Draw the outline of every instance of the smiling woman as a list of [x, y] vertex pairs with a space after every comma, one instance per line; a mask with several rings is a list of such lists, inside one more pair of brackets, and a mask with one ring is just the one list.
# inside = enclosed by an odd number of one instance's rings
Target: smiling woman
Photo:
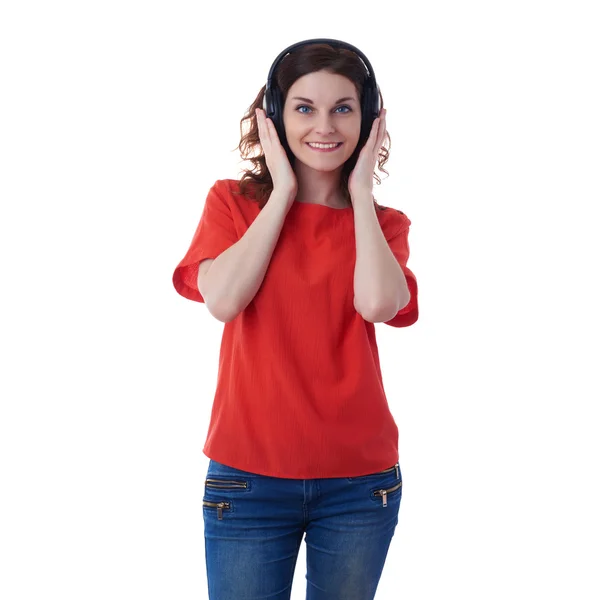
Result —
[[273, 64], [266, 84], [250, 110], [250, 129], [239, 142], [245, 157], [254, 163], [241, 180], [218, 179], [209, 191], [200, 220], [188, 251], [173, 273], [173, 285], [184, 297], [208, 304], [211, 314], [224, 322], [217, 385], [203, 454], [210, 458], [203, 501], [207, 574], [210, 598], [288, 597], [300, 544], [306, 534], [309, 595], [316, 600], [374, 597], [397, 521], [403, 487], [398, 454], [398, 430], [385, 394], [374, 327], [377, 321], [399, 328], [413, 324], [418, 318], [417, 283], [407, 264], [410, 220], [403, 212], [376, 204], [371, 193], [375, 168], [387, 160], [385, 116], [372, 70], [360, 51], [338, 41], [308, 40], [285, 50]]

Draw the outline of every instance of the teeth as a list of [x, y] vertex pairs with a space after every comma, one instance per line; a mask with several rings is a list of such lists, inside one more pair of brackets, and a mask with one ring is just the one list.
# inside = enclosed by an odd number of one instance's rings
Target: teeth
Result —
[[308, 143], [309, 146], [317, 148], [332, 148], [337, 146], [338, 144], [339, 143], [328, 144]]

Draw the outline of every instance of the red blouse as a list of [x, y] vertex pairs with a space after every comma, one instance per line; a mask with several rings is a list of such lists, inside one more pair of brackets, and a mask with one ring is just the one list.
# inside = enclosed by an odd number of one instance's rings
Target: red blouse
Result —
[[[204, 452], [208, 458], [239, 469], [272, 477], [304, 479], [350, 477], [375, 473], [398, 463], [398, 429], [388, 405], [381, 374], [374, 324], [364, 320], [354, 307], [353, 277], [356, 258], [353, 207], [337, 209], [317, 204], [294, 202], [286, 217], [261, 287], [246, 308], [234, 320], [224, 324], [216, 390]], [[214, 258], [239, 240], [259, 213], [258, 204], [245, 196], [231, 194], [240, 189], [238, 180], [217, 180], [208, 193], [201, 218], [187, 252], [174, 271], [173, 284], [178, 293], [191, 300], [205, 302], [197, 288], [198, 265], [203, 259]], [[418, 318], [418, 288], [415, 276], [406, 265], [409, 255], [408, 233], [411, 222], [404, 213], [389, 207], [384, 211], [376, 211], [383, 232], [405, 275], [411, 295], [410, 303], [385, 324], [400, 328], [414, 324]]]

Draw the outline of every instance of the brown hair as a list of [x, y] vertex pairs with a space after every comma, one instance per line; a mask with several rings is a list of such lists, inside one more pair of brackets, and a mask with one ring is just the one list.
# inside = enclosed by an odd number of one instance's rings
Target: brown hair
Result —
[[[324, 43], [306, 45], [287, 55], [279, 64], [274, 75], [274, 82], [281, 92], [283, 104], [290, 88], [297, 79], [309, 73], [322, 70], [347, 77], [354, 83], [359, 99], [362, 98], [363, 83], [367, 75], [364, 64], [356, 54], [348, 49], [336, 48]], [[240, 194], [247, 195], [253, 200], [258, 202], [260, 210], [264, 207], [273, 189], [273, 183], [260, 142], [255, 108], [262, 108], [266, 85], [261, 88], [256, 98], [240, 122], [241, 141], [238, 145], [242, 158], [253, 163], [252, 169], [245, 169], [240, 181]], [[340, 181], [340, 189], [345, 200], [351, 205], [348, 181], [350, 175], [355, 166], [364, 143], [359, 143], [355, 151], [343, 166]], [[386, 144], [391, 148], [391, 139], [387, 131], [382, 146], [379, 150], [377, 165], [379, 170], [390, 175], [382, 166], [387, 162], [389, 154]], [[249, 130], [245, 135], [242, 128], [245, 121], [249, 121]], [[261, 153], [256, 156], [250, 156], [257, 147]], [[376, 208], [380, 210], [386, 209], [375, 201]], [[381, 182], [378, 174], [374, 173], [378, 186]], [[383, 97], [380, 97], [381, 106], [383, 109]], [[295, 161], [292, 156], [292, 168]]]

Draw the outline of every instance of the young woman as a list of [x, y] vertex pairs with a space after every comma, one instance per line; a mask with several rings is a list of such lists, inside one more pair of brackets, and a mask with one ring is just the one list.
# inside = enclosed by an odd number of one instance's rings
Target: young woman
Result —
[[204, 453], [209, 459], [203, 506], [209, 598], [216, 600], [263, 597], [289, 600], [298, 552], [305, 534], [307, 549], [307, 598], [313, 600], [373, 599], [398, 520], [402, 483], [398, 452], [398, 429], [387, 404], [379, 362], [374, 322], [405, 328], [418, 320], [417, 281], [407, 264], [410, 219], [399, 210], [380, 206], [373, 198], [374, 169], [387, 161], [385, 114], [370, 63], [357, 48], [339, 40], [318, 39], [301, 42], [283, 51], [274, 63], [267, 82], [243, 119], [251, 123], [238, 148], [255, 165], [238, 180], [218, 179], [209, 192], [192, 244], [172, 275], [175, 289], [186, 298], [205, 303], [211, 315], [224, 323], [217, 386]]

